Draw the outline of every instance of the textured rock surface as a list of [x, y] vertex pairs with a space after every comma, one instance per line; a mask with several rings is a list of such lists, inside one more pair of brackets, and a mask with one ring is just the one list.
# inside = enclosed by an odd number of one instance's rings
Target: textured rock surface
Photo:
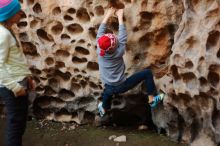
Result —
[[[83, 123], [95, 119], [93, 114], [96, 110], [96, 99], [99, 98], [103, 87], [99, 79], [95, 41], [96, 32], [108, 5], [120, 8], [125, 6], [125, 21], [128, 32], [128, 41], [126, 51], [124, 58], [126, 63], [127, 68], [126, 73], [129, 75], [150, 65], [155, 73], [157, 83], [159, 88], [168, 94], [165, 100], [165, 104], [152, 112], [154, 121], [159, 129], [164, 128], [167, 132], [169, 136], [175, 140], [191, 142], [194, 145], [213, 145], [219, 141], [220, 129], [219, 96], [220, 86], [219, 82], [220, 70], [220, 15], [219, 0], [168, 0], [164, 1], [150, 0], [125, 0], [121, 2], [114, 0], [105, 1], [95, 0], [28, 0], [23, 2], [23, 9], [26, 15], [18, 25], [14, 28], [17, 37], [31, 66], [31, 70], [37, 82], [37, 92], [39, 96], [34, 103], [34, 113], [43, 118], [59, 121], [74, 121], [78, 123]], [[117, 20], [114, 16], [110, 22], [108, 31], [117, 33], [118, 24]], [[135, 91], [141, 90], [140, 85]], [[206, 143], [200, 140], [205, 139]]]
[[[180, 21], [183, 10], [182, 2], [174, 1], [170, 0], [165, 2], [158, 2], [153, 0], [149, 1], [122, 1], [122, 4], [118, 1], [80, 0], [53, 1], [47, 0], [29, 0], [23, 2], [23, 8], [25, 15], [19, 24], [14, 28], [17, 37], [22, 47], [31, 67], [30, 68], [37, 82], [37, 92], [39, 96], [35, 101], [34, 106], [34, 110], [36, 115], [44, 118], [59, 121], [74, 121], [78, 123], [82, 123], [94, 117], [90, 113], [96, 112], [96, 99], [99, 98], [103, 88], [99, 76], [96, 51], [96, 45], [95, 38], [98, 27], [102, 20], [106, 9], [110, 5], [117, 7], [125, 7], [125, 20], [129, 34], [125, 58], [127, 67], [127, 74], [129, 75], [136, 71], [151, 65], [156, 65], [165, 64], [166, 58], [170, 53], [174, 35]], [[109, 23], [108, 31], [117, 33], [118, 26], [117, 17], [112, 17]]]
[[[179, 115], [179, 138], [185, 141], [190, 141], [193, 145], [216, 145], [215, 141], [219, 143], [219, 113], [220, 85], [219, 81], [220, 75], [220, 58], [219, 54], [220, 48], [220, 1], [214, 0], [203, 0], [199, 1], [187, 0], [183, 0], [185, 10], [178, 30], [175, 35], [174, 44], [172, 47], [172, 53], [169, 60], [169, 73], [159, 80], [162, 89], [168, 94], [168, 98], [166, 98], [165, 110], [175, 110], [178, 117]], [[173, 133], [174, 128], [166, 128]], [[161, 114], [161, 111], [155, 111]]]

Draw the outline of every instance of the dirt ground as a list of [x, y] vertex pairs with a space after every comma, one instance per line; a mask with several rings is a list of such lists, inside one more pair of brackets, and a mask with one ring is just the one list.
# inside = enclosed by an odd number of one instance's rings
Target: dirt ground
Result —
[[[82, 126], [74, 128], [71, 124], [64, 124], [53, 122], [41, 122], [33, 120], [28, 122], [27, 129], [24, 136], [23, 141], [23, 146], [187, 146], [183, 144], [179, 144], [172, 142], [166, 137], [162, 135], [159, 135], [149, 130], [139, 131], [135, 129], [131, 129], [115, 127], [109, 127], [105, 128], [101, 127], [98, 128], [93, 126], [87, 125]], [[0, 146], [4, 146], [4, 132], [6, 125], [5, 119], [0, 119]], [[128, 141], [119, 143], [113, 141], [108, 138], [113, 135], [120, 136], [125, 135]], [[69, 128], [72, 127], [72, 129]]]

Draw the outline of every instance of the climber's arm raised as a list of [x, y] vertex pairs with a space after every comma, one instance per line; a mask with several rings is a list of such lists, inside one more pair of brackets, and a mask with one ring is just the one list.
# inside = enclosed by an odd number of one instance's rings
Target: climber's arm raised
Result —
[[127, 33], [126, 28], [123, 21], [123, 16], [124, 10], [122, 9], [120, 9], [116, 11], [116, 14], [118, 18], [119, 26], [119, 32], [118, 37], [119, 43], [125, 45], [127, 41]]
[[97, 34], [96, 40], [100, 39], [98, 38], [105, 34], [106, 28], [106, 24], [111, 16], [114, 14], [115, 10], [116, 9], [110, 8], [107, 12], [100, 26], [99, 27]]
[[116, 11], [116, 14], [118, 18], [119, 26], [118, 38], [119, 46], [117, 50], [118, 51], [117, 56], [121, 56], [120, 57], [124, 55], [127, 41], [127, 33], [126, 28], [123, 21], [124, 10], [122, 9], [120, 9]]

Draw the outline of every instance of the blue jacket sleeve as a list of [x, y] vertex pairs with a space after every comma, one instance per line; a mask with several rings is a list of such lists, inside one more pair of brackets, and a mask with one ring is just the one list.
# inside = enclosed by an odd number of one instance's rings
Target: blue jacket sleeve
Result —
[[119, 32], [118, 37], [119, 43], [125, 45], [127, 42], [127, 33], [125, 25], [123, 24], [124, 25], [119, 25]]
[[[106, 28], [106, 24], [102, 23], [101, 23], [98, 30], [96, 38], [96, 44], [98, 44], [98, 42], [97, 42], [100, 37], [105, 34]], [[100, 49], [98, 45], [97, 46], [97, 51], [96, 51], [98, 55], [100, 53]]]
[[96, 39], [97, 40], [103, 35], [105, 34], [106, 28], [106, 24], [102, 23], [103, 24], [100, 24], [97, 34]]
[[118, 54], [117, 52], [117, 57], [119, 57], [123, 56], [125, 51], [127, 40], [127, 33], [125, 25], [123, 24], [124, 25], [119, 25], [119, 32], [118, 37], [119, 45], [117, 50]]

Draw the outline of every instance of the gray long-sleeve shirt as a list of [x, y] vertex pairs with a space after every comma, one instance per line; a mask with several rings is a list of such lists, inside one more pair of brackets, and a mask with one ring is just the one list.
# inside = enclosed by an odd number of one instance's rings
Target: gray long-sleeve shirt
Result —
[[[99, 55], [100, 53], [100, 49], [98, 45], [97, 46], [98, 60], [99, 66], [99, 70], [102, 82], [105, 84], [116, 86], [120, 84], [126, 80], [125, 71], [125, 66], [124, 62], [123, 57], [125, 50], [127, 39], [127, 34], [126, 30], [125, 25], [119, 25], [118, 41], [119, 43], [117, 48], [114, 53], [110, 54], [106, 53], [103, 57]], [[106, 24], [101, 24], [99, 27], [97, 35], [97, 40], [103, 35], [105, 34], [106, 28]]]

